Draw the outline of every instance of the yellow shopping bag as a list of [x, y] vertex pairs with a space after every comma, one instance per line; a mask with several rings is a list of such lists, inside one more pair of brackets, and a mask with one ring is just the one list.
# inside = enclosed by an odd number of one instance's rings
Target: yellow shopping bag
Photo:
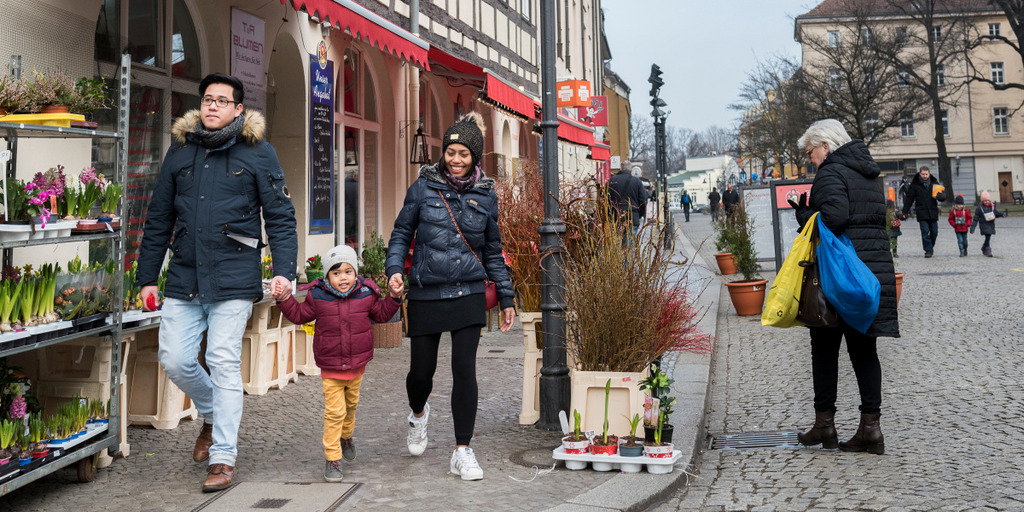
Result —
[[794, 242], [773, 283], [767, 294], [761, 320], [762, 325], [783, 328], [803, 325], [795, 319], [799, 309], [799, 302], [804, 269], [799, 263], [804, 260], [809, 260], [812, 248], [811, 235], [818, 213], [814, 213]]

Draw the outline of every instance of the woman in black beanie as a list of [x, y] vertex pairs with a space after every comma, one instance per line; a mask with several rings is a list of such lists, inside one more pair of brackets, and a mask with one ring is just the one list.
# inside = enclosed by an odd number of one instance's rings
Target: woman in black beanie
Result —
[[486, 323], [485, 281], [489, 279], [495, 282], [502, 311], [500, 329], [506, 332], [514, 322], [514, 291], [503, 260], [498, 224], [498, 205], [493, 179], [486, 177], [480, 166], [484, 145], [483, 119], [475, 112], [467, 115], [447, 129], [442, 140], [443, 157], [439, 162], [421, 167], [419, 177], [409, 188], [389, 241], [386, 270], [392, 282], [402, 282], [405, 257], [415, 236], [408, 291], [408, 332], [411, 342], [411, 359], [406, 384], [410, 408], [407, 446], [413, 456], [421, 455], [427, 447], [426, 430], [430, 408], [426, 401], [431, 391], [441, 333], [451, 333], [453, 386], [451, 404], [457, 446], [451, 457], [450, 471], [465, 480], [482, 480], [482, 471], [469, 444], [472, 437], [477, 409], [476, 354], [482, 326]]

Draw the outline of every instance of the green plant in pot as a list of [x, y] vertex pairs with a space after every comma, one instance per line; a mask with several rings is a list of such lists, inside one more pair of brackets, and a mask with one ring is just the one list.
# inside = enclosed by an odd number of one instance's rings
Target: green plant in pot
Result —
[[29, 427], [30, 449], [33, 458], [40, 458], [46, 455], [48, 451], [46, 447], [48, 440], [46, 434], [46, 425], [43, 419], [36, 415], [29, 419]]
[[9, 72], [5, 72], [0, 78], [0, 116], [21, 112], [26, 106], [28, 101], [24, 83], [20, 80], [13, 77]]
[[71, 112], [78, 113], [90, 113], [94, 111], [109, 108], [110, 104], [110, 93], [107, 81], [103, 78], [87, 78], [83, 77], [76, 81], [71, 103], [69, 105]]
[[639, 413], [635, 413], [633, 417], [629, 418], [630, 428], [630, 434], [624, 438], [625, 442], [619, 445], [619, 454], [623, 456], [632, 457], [637, 457], [643, 455], [643, 445], [637, 442], [640, 439], [636, 437], [636, 431], [642, 419]]
[[662, 428], [663, 434], [670, 443], [674, 426], [668, 423], [676, 398], [670, 395], [671, 391], [671, 385], [675, 382], [656, 364], [652, 364], [650, 368], [650, 375], [640, 383], [640, 389], [646, 391], [651, 399], [657, 404], [650, 417], [645, 417], [644, 424], [645, 444], [655, 442], [655, 432], [658, 427], [659, 419], [665, 423]]
[[5, 419], [0, 422], [0, 461], [12, 457], [16, 457], [18, 453], [14, 447], [16, 440], [16, 435], [21, 424]]
[[324, 271], [322, 258], [318, 253], [317, 255], [311, 256], [306, 260], [305, 275], [307, 282], [312, 282], [315, 280], [324, 276]]
[[763, 307], [767, 281], [759, 277], [760, 266], [757, 260], [758, 254], [754, 246], [752, 235], [754, 228], [753, 220], [749, 218], [742, 201], [733, 208], [733, 212], [726, 221], [726, 228], [729, 232], [730, 246], [736, 268], [742, 279], [725, 283], [728, 289], [734, 306], [738, 315], [744, 316], [753, 315], [760, 315]]
[[611, 384], [611, 379], [607, 379], [605, 387], [604, 420], [601, 437], [596, 437], [592, 440], [590, 449], [592, 454], [599, 454], [612, 455], [616, 454], [618, 446], [618, 440], [617, 436], [609, 435], [608, 431], [609, 427], [608, 416], [608, 412]]
[[562, 446], [566, 454], [572, 454], [574, 455], [585, 454], [589, 452], [590, 441], [581, 429], [582, 421], [582, 417], [579, 411], [574, 409], [573, 413], [574, 419], [574, 428], [569, 434], [562, 438]]
[[46, 73], [33, 72], [34, 81], [27, 86], [28, 110], [35, 112], [49, 113], [48, 108], [56, 108], [66, 112], [70, 106], [74, 103], [76, 94], [75, 81], [60, 70], [52, 70]]

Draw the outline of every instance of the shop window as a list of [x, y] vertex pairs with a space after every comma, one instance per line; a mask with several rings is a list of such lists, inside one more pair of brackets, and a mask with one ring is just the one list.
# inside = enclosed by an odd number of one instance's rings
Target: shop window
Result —
[[342, 84], [342, 89], [343, 107], [345, 113], [358, 115], [361, 114], [361, 107], [358, 94], [359, 90], [359, 84], [358, 75], [360, 55], [351, 49], [347, 49], [344, 55]]

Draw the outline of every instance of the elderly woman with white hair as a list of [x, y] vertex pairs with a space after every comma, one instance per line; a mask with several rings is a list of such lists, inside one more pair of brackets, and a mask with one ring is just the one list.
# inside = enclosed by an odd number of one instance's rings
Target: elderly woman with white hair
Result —
[[[880, 171], [863, 141], [851, 139], [840, 121], [827, 119], [814, 122], [798, 141], [817, 170], [808, 199], [805, 193], [794, 206], [799, 224], [803, 226], [815, 212], [820, 212], [820, 220], [836, 235], [845, 233], [851, 240], [858, 256], [878, 279], [881, 285], [881, 294], [877, 316], [867, 331], [863, 334], [843, 323], [838, 327], [810, 327], [815, 423], [810, 430], [798, 435], [799, 442], [808, 446], [821, 444], [825, 448], [838, 448], [844, 451], [884, 454], [884, 440], [879, 424], [881, 400], [881, 368], [876, 349], [877, 337], [899, 337], [894, 268], [885, 226], [886, 206], [882, 186], [877, 180]], [[860, 423], [855, 435], [848, 442], [839, 442], [834, 420], [836, 410], [839, 348], [844, 337], [860, 391]]]

